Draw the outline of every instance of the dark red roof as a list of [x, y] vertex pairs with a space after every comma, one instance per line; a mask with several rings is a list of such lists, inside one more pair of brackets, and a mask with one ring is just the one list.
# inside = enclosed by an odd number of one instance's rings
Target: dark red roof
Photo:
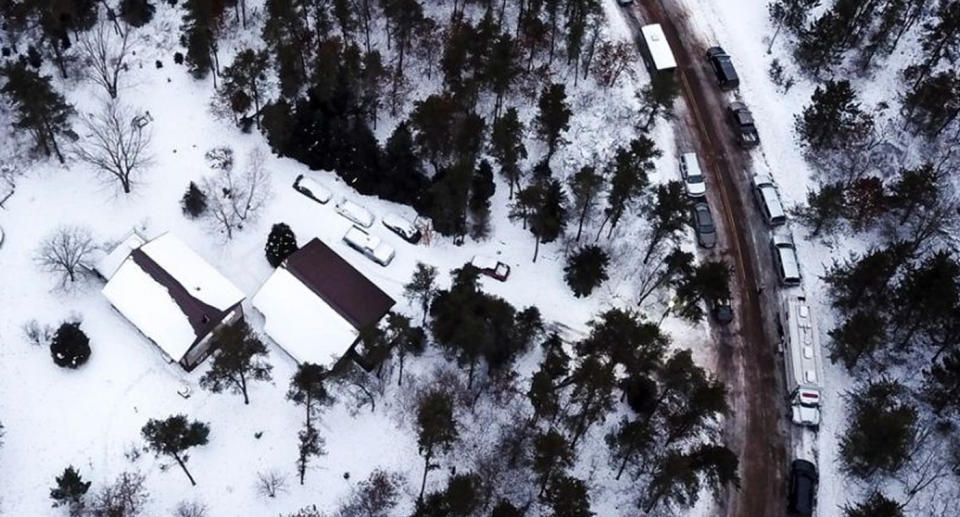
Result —
[[386, 314], [395, 303], [393, 299], [319, 239], [314, 238], [286, 259], [285, 266], [290, 273], [301, 281], [356, 328], [361, 329], [374, 325]]

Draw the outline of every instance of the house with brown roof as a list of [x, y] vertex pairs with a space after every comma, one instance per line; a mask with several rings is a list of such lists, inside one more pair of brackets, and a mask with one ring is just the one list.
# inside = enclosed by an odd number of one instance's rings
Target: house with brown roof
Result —
[[126, 239], [100, 262], [97, 269], [108, 279], [102, 291], [113, 307], [158, 347], [171, 362], [176, 362], [190, 372], [212, 352], [211, 337], [214, 330], [243, 318], [242, 303], [244, 296], [240, 290], [194, 251], [172, 234], [166, 233], [148, 242], [141, 237]]
[[375, 327], [395, 303], [393, 299], [319, 239], [315, 238], [287, 258], [272, 274], [252, 299], [253, 307], [265, 317], [264, 332], [297, 362], [306, 362], [331, 367], [340, 359], [348, 356], [357, 358], [355, 350], [362, 330]]

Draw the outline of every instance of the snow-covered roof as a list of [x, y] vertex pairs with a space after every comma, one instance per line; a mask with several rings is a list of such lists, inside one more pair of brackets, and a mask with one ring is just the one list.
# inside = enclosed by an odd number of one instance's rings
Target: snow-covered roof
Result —
[[652, 24], [641, 27], [641, 32], [653, 63], [655, 70], [664, 70], [673, 69], [677, 67], [676, 61], [660, 24]]
[[189, 291], [190, 295], [207, 304], [221, 310], [226, 310], [243, 300], [244, 294], [218, 271], [173, 234], [166, 233], [145, 244], [140, 249]]
[[[198, 255], [172, 234], [165, 234], [128, 252], [110, 277], [102, 291], [104, 295], [117, 310], [173, 359], [179, 361], [197, 340], [213, 330], [228, 310], [243, 300], [243, 293]], [[124, 241], [129, 245], [135, 241]]]
[[140, 248], [147, 242], [145, 238], [135, 231], [131, 231], [126, 237], [96, 263], [95, 270], [104, 278], [108, 280], [113, 276], [133, 250]]
[[357, 339], [359, 332], [333, 308], [285, 268], [281, 267], [273, 273], [252, 299], [253, 306], [266, 318], [264, 330], [272, 339], [298, 362], [308, 362], [331, 367], [335, 358], [342, 356]]
[[103, 289], [103, 294], [118, 311], [170, 357], [178, 361], [184, 356], [196, 339], [194, 330], [182, 309], [171, 296], [167, 288], [158, 282], [132, 259], [128, 259], [123, 262]]

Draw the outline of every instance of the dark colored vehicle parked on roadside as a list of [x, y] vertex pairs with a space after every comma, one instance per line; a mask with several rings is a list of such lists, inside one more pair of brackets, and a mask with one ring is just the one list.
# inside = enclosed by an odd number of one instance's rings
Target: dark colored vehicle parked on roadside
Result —
[[788, 512], [792, 515], [804, 517], [809, 517], [813, 514], [818, 480], [818, 476], [815, 465], [807, 460], [798, 459], [793, 461], [791, 467], [788, 490]]
[[704, 248], [713, 248], [716, 244], [717, 240], [716, 229], [707, 203], [703, 202], [697, 202], [692, 205], [691, 212], [691, 222], [694, 228], [697, 238], [698, 244]]
[[733, 65], [731, 58], [721, 47], [717, 46], [707, 50], [706, 57], [711, 66], [721, 88], [725, 90], [737, 89], [739, 85], [739, 77]]
[[759, 145], [759, 137], [754, 120], [750, 111], [742, 102], [734, 102], [728, 107], [729, 119], [735, 131], [737, 139], [740, 145], [745, 148], [751, 148]]
[[717, 322], [724, 325], [729, 324], [734, 318], [733, 309], [730, 300], [725, 298], [719, 299], [712, 299], [708, 301], [711, 313]]

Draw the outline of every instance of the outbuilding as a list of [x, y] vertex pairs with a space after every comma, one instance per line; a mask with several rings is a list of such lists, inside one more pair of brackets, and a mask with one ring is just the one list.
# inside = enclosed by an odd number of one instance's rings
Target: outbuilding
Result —
[[371, 367], [356, 350], [362, 331], [376, 327], [396, 302], [375, 284], [319, 239], [315, 238], [288, 257], [272, 274], [252, 299], [253, 307], [265, 317], [264, 332], [279, 346], [299, 363], [307, 362], [332, 368], [340, 359], [351, 357], [366, 368]]
[[113, 307], [158, 347], [171, 362], [176, 362], [190, 372], [212, 352], [211, 337], [214, 330], [243, 318], [242, 303], [244, 295], [238, 288], [173, 234], [167, 233], [147, 242], [139, 234], [131, 233], [97, 265], [97, 271], [108, 279], [102, 291]]

